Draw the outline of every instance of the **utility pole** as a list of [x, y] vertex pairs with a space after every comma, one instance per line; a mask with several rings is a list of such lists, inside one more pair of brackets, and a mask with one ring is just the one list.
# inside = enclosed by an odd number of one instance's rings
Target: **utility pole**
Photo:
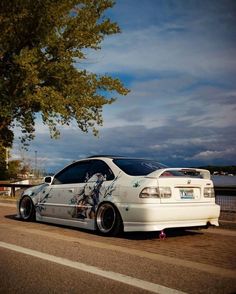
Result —
[[6, 154], [6, 170], [8, 170], [9, 158], [9, 151], [7, 147], [5, 148]]
[[35, 152], [35, 170], [34, 175], [36, 178], [37, 170], [37, 149]]

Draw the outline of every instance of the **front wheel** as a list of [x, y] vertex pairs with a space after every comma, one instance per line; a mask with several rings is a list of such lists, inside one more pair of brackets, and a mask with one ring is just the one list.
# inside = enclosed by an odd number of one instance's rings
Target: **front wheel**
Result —
[[114, 236], [118, 235], [122, 230], [123, 226], [121, 217], [117, 209], [110, 203], [102, 203], [98, 208], [96, 215], [96, 223], [98, 231], [103, 235]]
[[20, 201], [19, 207], [20, 217], [25, 221], [31, 221], [35, 220], [35, 210], [34, 205], [30, 197], [28, 196], [24, 196]]

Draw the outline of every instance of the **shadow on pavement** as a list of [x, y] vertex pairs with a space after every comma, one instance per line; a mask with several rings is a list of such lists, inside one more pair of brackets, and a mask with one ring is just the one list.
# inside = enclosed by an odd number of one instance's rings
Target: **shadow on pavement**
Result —
[[[136, 232], [122, 233], [124, 234], [118, 237], [123, 238], [131, 240], [146, 240], [155, 239], [159, 238], [160, 231], [156, 231], [152, 232]], [[167, 229], [163, 231], [166, 233], [166, 238], [180, 237], [183, 236], [193, 235], [204, 234], [201, 232], [194, 231], [190, 231], [183, 229]]]
[[[116, 238], [120, 239], [135, 240], [148, 240], [155, 239], [159, 238], [160, 231], [154, 231], [150, 232], [124, 232], [117, 236]], [[185, 236], [190, 236], [202, 234], [205, 232], [201, 231], [197, 231], [197, 230], [192, 231], [192, 229], [174, 228], [176, 229], [165, 229], [164, 231], [166, 235], [166, 238], [171, 238]], [[42, 222], [38, 222], [39, 224], [43, 224], [54, 227], [59, 227], [72, 230], [75, 231], [80, 231], [89, 234], [94, 235], [101, 236], [98, 232], [79, 228], [62, 225]], [[25, 222], [16, 214], [13, 214], [9, 215], [5, 215], [5, 218], [22, 222]], [[111, 238], [113, 237], [107, 236], [102, 236], [105, 238]]]

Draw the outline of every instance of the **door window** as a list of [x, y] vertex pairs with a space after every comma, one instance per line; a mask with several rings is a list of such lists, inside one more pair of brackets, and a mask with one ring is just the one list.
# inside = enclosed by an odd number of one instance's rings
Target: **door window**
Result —
[[87, 175], [87, 180], [91, 179], [93, 175], [98, 174], [102, 175], [104, 179], [105, 180], [109, 181], [114, 179], [114, 175], [112, 171], [109, 167], [104, 161], [100, 160], [93, 160], [93, 164], [91, 165]]
[[82, 183], [86, 182], [86, 175], [88, 171], [90, 166], [92, 165], [92, 161], [87, 160], [89, 161], [84, 161], [75, 163], [64, 169], [55, 176], [52, 184], [56, 185], [61, 184], [78, 183]]

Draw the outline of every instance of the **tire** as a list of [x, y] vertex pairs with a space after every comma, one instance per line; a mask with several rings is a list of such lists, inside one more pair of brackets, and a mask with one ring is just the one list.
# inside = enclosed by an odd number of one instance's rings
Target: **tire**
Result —
[[98, 208], [96, 215], [96, 222], [97, 230], [98, 230], [100, 234], [108, 236], [116, 236], [123, 231], [123, 223], [119, 212], [111, 203], [105, 202], [107, 203], [102, 203]]
[[34, 221], [35, 219], [35, 208], [33, 203], [30, 197], [29, 196], [25, 196], [20, 200], [19, 209], [20, 217], [25, 221]]

